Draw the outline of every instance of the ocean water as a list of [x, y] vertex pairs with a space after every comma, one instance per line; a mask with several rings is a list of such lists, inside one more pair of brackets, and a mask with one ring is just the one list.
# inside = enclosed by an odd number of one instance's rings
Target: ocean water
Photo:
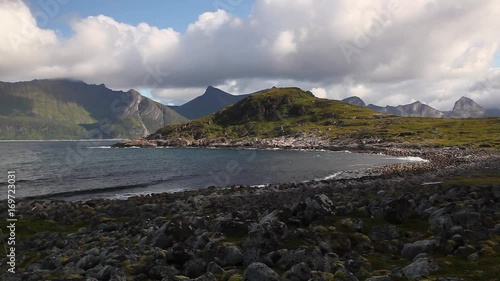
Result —
[[214, 185], [223, 186], [236, 184], [257, 185], [286, 182], [298, 182], [317, 179], [333, 178], [339, 171], [354, 170], [396, 163], [420, 160], [418, 159], [398, 158], [381, 155], [371, 155], [343, 152], [239, 149], [175, 148], [110, 148], [115, 141], [0, 141], [0, 184], [1, 188], [0, 197], [3, 201], [7, 196], [7, 176], [9, 171], [16, 171], [16, 198], [24, 197], [75, 200], [86, 200], [96, 198], [124, 198], [134, 195], [204, 188]]

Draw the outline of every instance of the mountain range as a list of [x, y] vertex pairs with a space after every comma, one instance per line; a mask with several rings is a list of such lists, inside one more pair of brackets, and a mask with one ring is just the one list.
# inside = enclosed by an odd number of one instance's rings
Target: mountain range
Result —
[[209, 115], [222, 109], [227, 106], [235, 103], [247, 97], [249, 95], [232, 95], [219, 89], [209, 85], [203, 95], [199, 96], [192, 100], [180, 106], [170, 106], [170, 108], [174, 110], [180, 114], [190, 119], [196, 119], [204, 116]]
[[[233, 95], [211, 86], [207, 87], [204, 94], [180, 106], [166, 106], [143, 96], [138, 92], [132, 89], [125, 92], [112, 90], [103, 85], [93, 85], [78, 81], [63, 79], [54, 80], [37, 80], [12, 83], [0, 82], [0, 139], [74, 139], [97, 138], [134, 138], [148, 135], [167, 125], [179, 123], [212, 115], [233, 104], [245, 101], [250, 97], [261, 92], [245, 95]], [[406, 105], [381, 107], [372, 104], [366, 105], [364, 101], [358, 97], [350, 97], [342, 102], [388, 114], [409, 117], [437, 117], [468, 118], [500, 116], [500, 110], [485, 109], [469, 98], [464, 97], [457, 101], [452, 111], [442, 112], [419, 102]], [[238, 120], [244, 112], [234, 111], [233, 119]], [[255, 111], [245, 118], [253, 118], [253, 113], [258, 117], [261, 112]], [[290, 112], [303, 112], [302, 108], [295, 108]], [[260, 107], [260, 110], [271, 110]]]
[[168, 107], [143, 96], [135, 90], [130, 90], [126, 92], [112, 90], [102, 85], [90, 85], [83, 82], [63, 79], [56, 80], [35, 80], [27, 82], [18, 82], [14, 83], [0, 82], [0, 139], [68, 139], [91, 138], [129, 138], [147, 135], [166, 125], [186, 121], [187, 119]]
[[366, 105], [362, 99], [356, 96], [352, 96], [342, 100], [344, 102], [359, 106], [365, 107], [380, 112], [393, 115], [405, 117], [429, 117], [438, 118], [442, 117], [449, 118], [473, 118], [496, 117], [500, 116], [500, 109], [486, 109], [471, 99], [466, 97], [463, 97], [458, 100], [451, 111], [440, 111], [418, 101], [406, 105], [390, 106], [388, 105], [384, 107], [371, 104]]

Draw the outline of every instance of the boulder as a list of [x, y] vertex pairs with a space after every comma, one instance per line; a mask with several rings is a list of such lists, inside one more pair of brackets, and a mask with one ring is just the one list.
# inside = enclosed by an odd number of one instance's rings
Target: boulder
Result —
[[303, 262], [292, 266], [292, 268], [285, 273], [285, 277], [283, 277], [287, 280], [296, 281], [306, 281], [312, 278], [311, 272], [311, 268], [309, 267], [307, 263]]
[[459, 225], [466, 229], [471, 229], [476, 227], [481, 226], [481, 214], [477, 212], [472, 212], [464, 210], [452, 214], [451, 217], [454, 223], [455, 224]]
[[438, 270], [438, 265], [433, 261], [429, 259], [425, 258], [421, 258], [407, 266], [402, 269], [402, 272], [404, 276], [410, 280], [416, 280], [422, 277], [428, 276], [431, 272]]
[[408, 260], [413, 260], [418, 254], [423, 253], [431, 253], [438, 244], [439, 243], [435, 240], [420, 240], [422, 241], [417, 241], [413, 243], [409, 243], [405, 244], [402, 251], [401, 252], [402, 257]]
[[92, 255], [87, 255], [83, 257], [77, 262], [76, 267], [85, 270], [87, 270], [93, 267], [97, 264], [98, 260], [98, 259], [96, 256]]
[[257, 262], [249, 265], [244, 272], [242, 278], [243, 281], [281, 281], [281, 279], [279, 275], [274, 271], [266, 265], [262, 263]]
[[207, 265], [204, 259], [199, 258], [195, 258], [184, 263], [183, 268], [183, 272], [182, 270], [183, 275], [187, 276], [191, 278], [196, 278], [202, 275], [205, 271], [207, 267]]
[[447, 208], [442, 208], [437, 210], [436, 210], [430, 215], [429, 220], [430, 228], [433, 233], [437, 235], [443, 236], [447, 236], [450, 232], [453, 225], [453, 223], [451, 217], [447, 212]]

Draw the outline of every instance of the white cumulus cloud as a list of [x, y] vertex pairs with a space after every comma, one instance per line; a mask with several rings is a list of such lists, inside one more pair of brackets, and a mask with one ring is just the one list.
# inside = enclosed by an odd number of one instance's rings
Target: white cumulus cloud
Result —
[[500, 106], [500, 98], [497, 87], [477, 87], [492, 71], [492, 62], [500, 44], [500, 2], [495, 0], [464, 0], [448, 1], [426, 0], [408, 1], [386, 0], [371, 1], [359, 0], [256, 0], [248, 18], [240, 18], [228, 11], [220, 10], [204, 13], [183, 32], [152, 26], [146, 22], [134, 25], [118, 21], [106, 15], [97, 15], [72, 21], [73, 34], [68, 38], [59, 37], [57, 31], [38, 27], [34, 16], [23, 1], [0, 0], [0, 80], [9, 81], [65, 77], [79, 79], [92, 83], [104, 83], [110, 87], [124, 89], [131, 88], [152, 89], [152, 95], [166, 102], [188, 100], [201, 93], [209, 84], [240, 93], [244, 93], [272, 86], [296, 86], [315, 90], [316, 94], [330, 98], [344, 98], [350, 95], [360, 95], [367, 103], [384, 104], [409, 103], [415, 99], [447, 111], [459, 97], [468, 95], [487, 106]]

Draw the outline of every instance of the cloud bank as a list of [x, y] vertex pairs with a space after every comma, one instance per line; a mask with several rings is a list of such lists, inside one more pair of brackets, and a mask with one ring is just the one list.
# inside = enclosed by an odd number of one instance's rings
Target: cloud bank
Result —
[[204, 13], [183, 32], [142, 23], [135, 26], [117, 21], [105, 15], [98, 15], [72, 21], [73, 36], [64, 39], [55, 31], [37, 25], [40, 15], [33, 14], [23, 1], [0, 0], [0, 80], [9, 81], [29, 80], [37, 78], [75, 78], [91, 83], [103, 83], [112, 88], [152, 89], [154, 97], [165, 102], [188, 100], [201, 93], [207, 85], [214, 85], [233, 93], [246, 93], [273, 86], [298, 86], [315, 92], [318, 96], [339, 99], [356, 94], [368, 102], [382, 105], [407, 103], [418, 100], [444, 110], [451, 109], [453, 102], [462, 96], [468, 96], [485, 105], [500, 107], [500, 70], [491, 67], [500, 42], [500, 2], [493, 0], [423, 0], [407, 1], [385, 0], [375, 1], [353, 0], [257, 0], [248, 18], [240, 18], [223, 10]]

